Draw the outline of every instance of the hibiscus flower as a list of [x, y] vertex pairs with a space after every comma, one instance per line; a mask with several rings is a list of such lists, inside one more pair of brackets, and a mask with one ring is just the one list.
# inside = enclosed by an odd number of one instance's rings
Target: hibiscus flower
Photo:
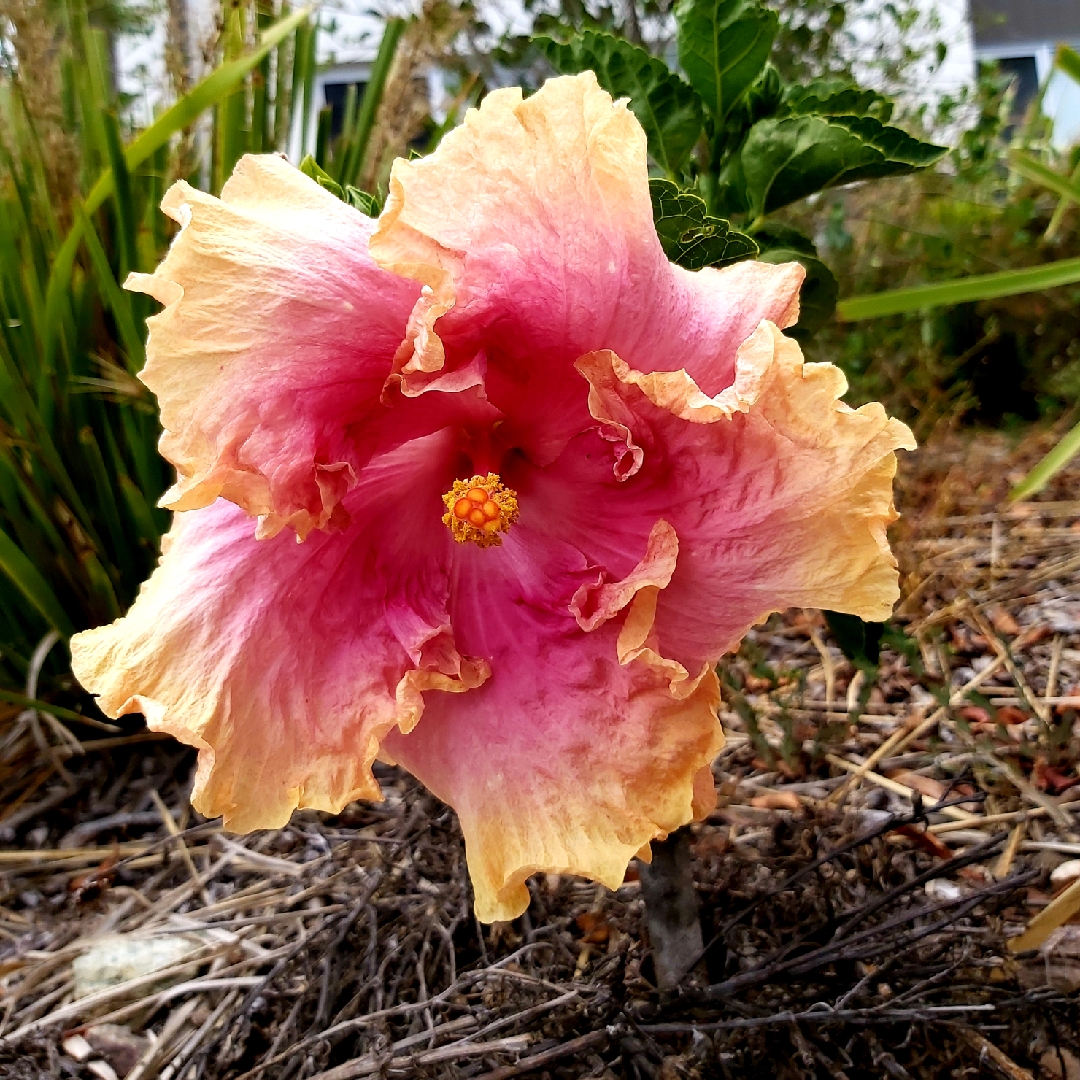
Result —
[[617, 888], [630, 858], [712, 805], [711, 762], [722, 745], [715, 664], [758, 620], [793, 605], [821, 606], [882, 620], [897, 597], [897, 574], [886, 540], [896, 448], [912, 446], [910, 432], [875, 403], [854, 411], [841, 402], [846, 380], [831, 364], [804, 364], [798, 345], [780, 332], [797, 319], [801, 266], [749, 262], [691, 273], [666, 261], [652, 221], [644, 133], [632, 113], [586, 74], [553, 80], [527, 100], [517, 88], [494, 91], [428, 158], [394, 163], [386, 206], [377, 223], [344, 204], [278, 156], [245, 156], [217, 199], [177, 182], [162, 207], [182, 228], [160, 268], [127, 283], [165, 305], [151, 320], [144, 380], [161, 403], [161, 451], [178, 469], [163, 504], [176, 511], [159, 566], [124, 619], [72, 639], [73, 670], [109, 716], [141, 711], [150, 725], [200, 749], [193, 805], [234, 831], [282, 827], [297, 806], [336, 812], [351, 800], [381, 797], [370, 767], [376, 758], [403, 765], [459, 813], [480, 919], [510, 919], [528, 906], [527, 877], [539, 870], [585, 875]]

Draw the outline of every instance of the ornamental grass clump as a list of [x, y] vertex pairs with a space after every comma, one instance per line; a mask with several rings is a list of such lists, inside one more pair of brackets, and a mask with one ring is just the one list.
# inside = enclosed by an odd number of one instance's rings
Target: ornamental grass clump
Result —
[[802, 266], [751, 261], [691, 272], [667, 261], [653, 222], [644, 133], [634, 115], [586, 74], [553, 79], [528, 100], [516, 88], [494, 91], [427, 159], [395, 162], [385, 208], [375, 222], [277, 156], [245, 156], [217, 199], [178, 182], [162, 205], [182, 230], [154, 275], [133, 275], [128, 285], [165, 305], [151, 320], [144, 380], [161, 402], [162, 452], [178, 473], [163, 503], [176, 512], [160, 564], [126, 617], [72, 638], [73, 671], [111, 717], [133, 712], [201, 751], [192, 802], [233, 830], [282, 827], [297, 806], [336, 812], [351, 800], [381, 797], [370, 767], [376, 758], [404, 766], [460, 815], [480, 919], [511, 919], [528, 907], [527, 877], [540, 870], [581, 874], [617, 887], [631, 858], [713, 805], [712, 760], [722, 745], [715, 664], [756, 621], [795, 604], [884, 619], [899, 592], [887, 539], [896, 448], [912, 448], [910, 432], [875, 403], [852, 411], [837, 367], [804, 363], [798, 345], [781, 332], [798, 318]]

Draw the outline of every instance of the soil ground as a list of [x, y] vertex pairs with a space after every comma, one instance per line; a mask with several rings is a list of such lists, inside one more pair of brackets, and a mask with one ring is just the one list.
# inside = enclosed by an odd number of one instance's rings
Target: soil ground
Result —
[[149, 1080], [345, 1080], [380, 1077], [676, 1080], [683, 1077], [1080, 1078], [1080, 773], [1080, 462], [1029, 503], [1007, 504], [1007, 488], [1046, 450], [1046, 435], [1015, 445], [997, 436], [941, 438], [904, 460], [896, 494], [905, 518], [892, 531], [905, 593], [876, 662], [849, 663], [820, 612], [794, 611], [768, 620], [722, 665], [728, 744], [716, 763], [719, 807], [689, 832], [706, 953], [675, 990], [657, 989], [636, 865], [618, 892], [555, 874], [534, 878], [529, 912], [513, 923], [482, 927], [474, 918], [456, 816], [405, 775], [381, 767], [384, 803], [351, 805], [339, 816], [300, 812], [284, 830], [232, 837], [188, 809], [193, 755], [128, 718], [117, 730], [11, 706], [0, 714], [0, 1077]]

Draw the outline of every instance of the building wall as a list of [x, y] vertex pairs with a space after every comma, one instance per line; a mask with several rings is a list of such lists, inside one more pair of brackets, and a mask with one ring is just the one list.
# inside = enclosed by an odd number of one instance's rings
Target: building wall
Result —
[[977, 43], [982, 47], [988, 47], [1052, 39], [1080, 38], [1080, 2], [1076, 0], [970, 0], [970, 18]]
[[1038, 87], [1044, 87], [1042, 108], [1045, 114], [1053, 119], [1053, 142], [1063, 148], [1080, 141], [1080, 85], [1054, 67], [1054, 53], [1060, 42], [1080, 49], [1080, 0], [970, 0], [970, 19], [973, 31], [977, 59], [998, 61], [1019, 71], [1033, 68]]
[[[1080, 138], [1080, 86], [1052, 68], [1054, 48], [1062, 39], [1080, 48], [1080, 0], [917, 0], [924, 14], [916, 32], [931, 57], [934, 43], [942, 41], [948, 50], [941, 65], [925, 64], [907, 80], [915, 89], [916, 101], [932, 102], [944, 94], [955, 95], [974, 84], [978, 59], [1033, 60], [1040, 84], [1048, 82], [1043, 103], [1046, 113], [1054, 118], [1054, 141], [1065, 147]], [[319, 59], [323, 68], [318, 75], [312, 111], [315, 115], [326, 103], [326, 84], [366, 80], [381, 34], [381, 19], [372, 12], [369, 0], [337, 0], [333, 7], [322, 8]], [[120, 88], [133, 96], [131, 115], [138, 124], [146, 124], [170, 97], [164, 59], [167, 11], [163, 11], [150, 35], [121, 38], [118, 50]], [[214, 36], [220, 5], [213, 0], [188, 0], [189, 44], [196, 79], [204, 70], [203, 57]], [[512, 24], [516, 32], [525, 32], [529, 21], [520, 0], [486, 0], [481, 14], [493, 29]], [[868, 20], [861, 32], [866, 47], [882, 45], [873, 38], [882, 24]], [[411, 0], [393, 0], [386, 8], [386, 14], [409, 14]], [[430, 80], [434, 107], [438, 109], [443, 95], [437, 71]], [[291, 158], [301, 156], [300, 131], [299, 117], [289, 148]], [[313, 140], [316, 125], [314, 114], [307, 124]]]

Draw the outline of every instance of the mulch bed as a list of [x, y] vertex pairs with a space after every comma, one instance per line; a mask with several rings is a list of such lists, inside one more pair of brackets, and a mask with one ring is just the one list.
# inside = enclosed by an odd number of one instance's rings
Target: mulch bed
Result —
[[905, 595], [876, 667], [846, 661], [820, 612], [796, 611], [769, 619], [724, 666], [726, 747], [717, 762], [718, 810], [690, 831], [706, 953], [676, 990], [657, 989], [635, 865], [617, 893], [565, 875], [537, 876], [528, 913], [514, 923], [483, 927], [474, 918], [456, 816], [400, 771], [379, 767], [385, 802], [351, 805], [338, 817], [303, 811], [283, 831], [231, 837], [187, 808], [193, 756], [128, 719], [110, 731], [5, 705], [0, 713], [0, 1076], [190, 1080], [350, 1080], [362, 1077], [483, 1078], [878, 1077], [1080, 1077], [1080, 923], [1072, 922], [1071, 881], [1080, 880], [1080, 726], [1080, 463], [1029, 504], [1008, 506], [1005, 493], [1046, 446], [1044, 435], [1015, 446], [1000, 436], [943, 438], [904, 460], [897, 496], [906, 517], [894, 530]]

